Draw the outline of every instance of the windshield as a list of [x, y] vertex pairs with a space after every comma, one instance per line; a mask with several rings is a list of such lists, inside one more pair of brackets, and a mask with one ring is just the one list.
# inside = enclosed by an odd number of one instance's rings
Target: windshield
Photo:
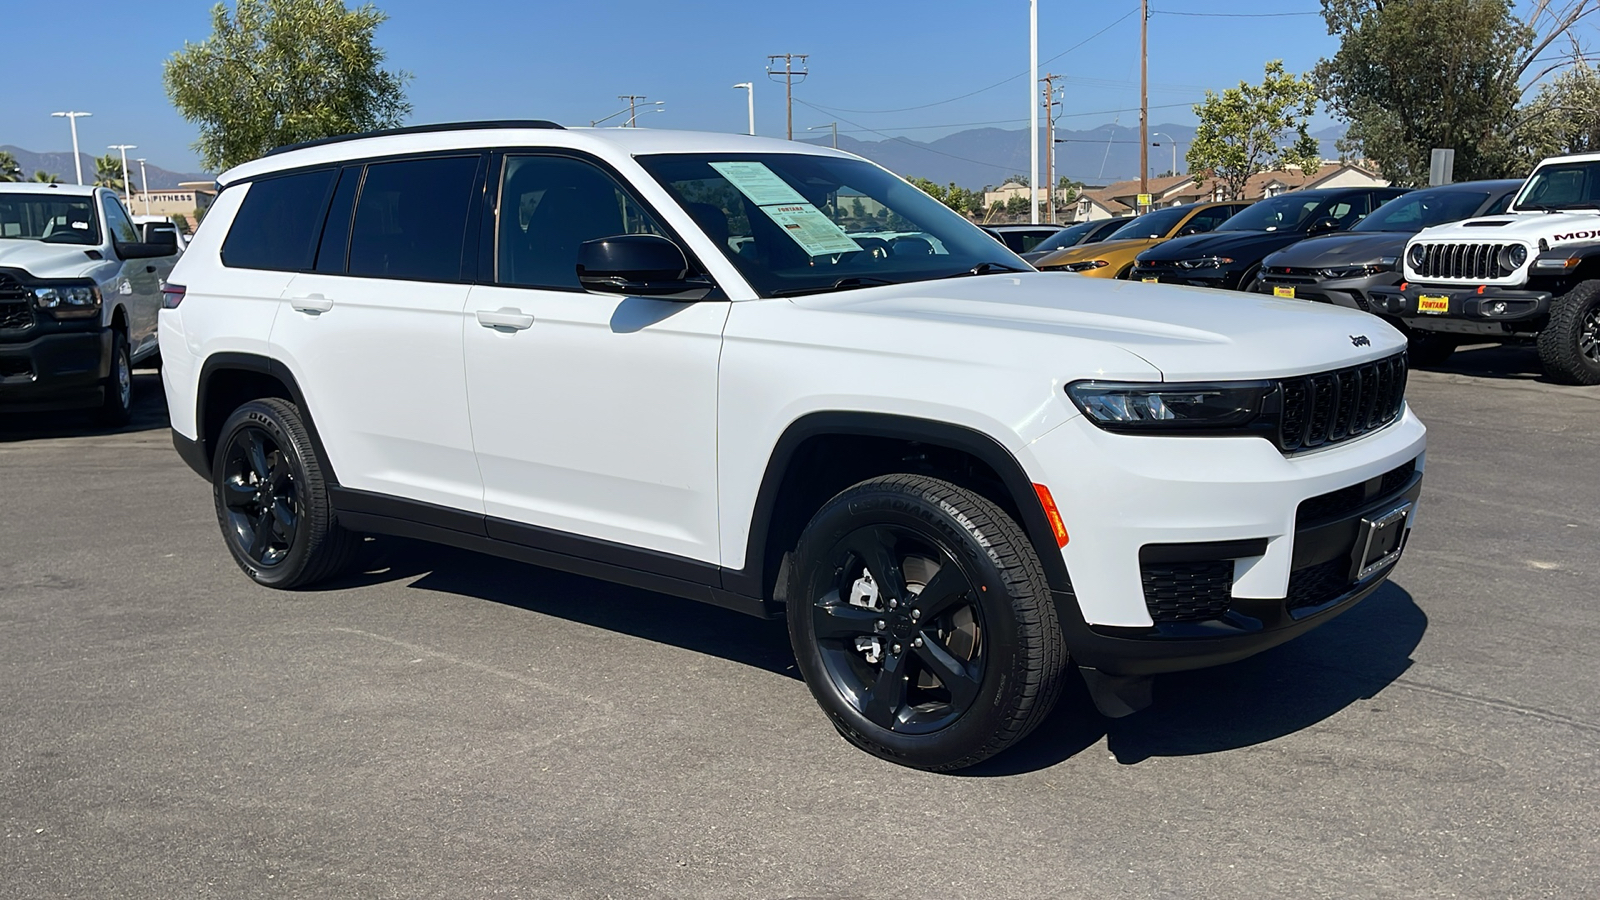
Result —
[[1425, 228], [1469, 218], [1489, 198], [1489, 192], [1470, 190], [1428, 191], [1424, 190], [1407, 194], [1387, 202], [1349, 230], [1356, 232], [1392, 232], [1415, 233]]
[[1055, 233], [1034, 247], [1033, 252], [1039, 253], [1056, 250], [1077, 245], [1095, 230], [1105, 223], [1101, 220], [1093, 220], [1073, 225]]
[[1315, 214], [1325, 201], [1324, 197], [1310, 197], [1289, 193], [1257, 202], [1224, 222], [1214, 231], [1295, 231], [1315, 220]]
[[56, 243], [98, 246], [100, 239], [92, 197], [55, 194], [0, 194], [0, 240], [31, 240]]
[[1548, 165], [1539, 167], [1531, 177], [1516, 201], [1515, 208], [1521, 210], [1600, 209], [1600, 161]]
[[985, 270], [986, 263], [1009, 270], [1032, 271], [1030, 266], [963, 217], [887, 172], [864, 161], [803, 154], [686, 154], [641, 157], [639, 161], [683, 206], [761, 296], [779, 296], [870, 285], [919, 281]]
[[1110, 234], [1106, 241], [1154, 238], [1164, 237], [1183, 220], [1190, 211], [1187, 207], [1169, 207], [1141, 215]]

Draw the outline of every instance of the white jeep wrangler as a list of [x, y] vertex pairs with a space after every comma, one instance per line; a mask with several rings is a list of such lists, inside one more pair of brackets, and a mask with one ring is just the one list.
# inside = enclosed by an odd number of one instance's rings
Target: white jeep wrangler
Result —
[[421, 127], [289, 147], [221, 175], [222, 192], [167, 285], [160, 336], [175, 448], [210, 484], [225, 544], [242, 569], [260, 584], [291, 589], [331, 577], [348, 563], [362, 532], [421, 538], [608, 579], [764, 616], [786, 614], [800, 670], [833, 724], [856, 746], [904, 764], [941, 770], [970, 765], [1013, 744], [1045, 718], [1074, 662], [1104, 712], [1123, 715], [1148, 703], [1150, 675], [1238, 660], [1320, 625], [1381, 586], [1404, 548], [1420, 491], [1426, 430], [1405, 404], [1406, 344], [1400, 332], [1361, 312], [1268, 297], [1040, 274], [971, 223], [873, 163], [836, 151], [753, 137], [508, 122]]
[[1534, 342], [1547, 375], [1558, 383], [1600, 385], [1600, 153], [1550, 158], [1536, 168], [1505, 215], [1482, 217], [1425, 229], [1408, 242], [1404, 255], [1404, 282], [1398, 287], [1374, 290], [1371, 311], [1399, 317], [1412, 334], [1412, 353], [1418, 365], [1442, 362], [1460, 342], [1474, 338]]
[[59, 184], [0, 183], [0, 411], [27, 411], [96, 407], [104, 424], [126, 423], [131, 410], [132, 367], [156, 356], [160, 285], [171, 270], [179, 249], [174, 238], [145, 243], [114, 192], [104, 188]]

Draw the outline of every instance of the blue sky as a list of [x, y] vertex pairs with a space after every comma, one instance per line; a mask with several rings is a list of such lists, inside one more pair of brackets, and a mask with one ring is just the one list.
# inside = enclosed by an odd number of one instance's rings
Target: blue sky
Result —
[[[621, 108], [617, 95], [633, 93], [664, 101], [664, 111], [640, 119], [647, 127], [743, 131], [746, 97], [731, 84], [755, 81], [758, 132], [783, 135], [783, 86], [765, 77], [766, 53], [809, 53], [811, 74], [797, 89], [796, 129], [838, 120], [840, 129], [870, 141], [880, 133], [927, 140], [978, 123], [1025, 128], [1028, 111], [1028, 0], [923, 0], [917, 3], [870, 3], [818, 0], [801, 3], [502, 0], [386, 0], [377, 4], [391, 16], [376, 35], [390, 66], [414, 74], [408, 88], [415, 122], [533, 116], [581, 126]], [[75, 108], [95, 114], [79, 121], [82, 150], [99, 154], [111, 143], [136, 143], [134, 155], [171, 170], [195, 171], [194, 128], [172, 109], [161, 86], [162, 62], [187, 41], [200, 42], [210, 34], [209, 1], [173, 0], [131, 5], [77, 0], [72, 18], [95, 26], [75, 39], [65, 27], [61, 5], [33, 0], [0, 0], [0, 16], [13, 36], [50, 34], [58, 55], [31, 80], [9, 79], [0, 96], [0, 142], [36, 151], [70, 150], [68, 126], [50, 112]], [[1151, 122], [1193, 123], [1190, 107], [1205, 91], [1260, 78], [1265, 60], [1282, 57], [1291, 70], [1304, 71], [1337, 48], [1318, 15], [1283, 15], [1317, 12], [1318, 0], [1151, 0]], [[1040, 70], [1066, 75], [1063, 127], [1088, 127], [1115, 120], [1136, 125], [1138, 96], [1138, 0], [1040, 0]], [[952, 102], [942, 102], [1014, 77], [1004, 84]], [[1259, 17], [1215, 17], [1218, 12]]]

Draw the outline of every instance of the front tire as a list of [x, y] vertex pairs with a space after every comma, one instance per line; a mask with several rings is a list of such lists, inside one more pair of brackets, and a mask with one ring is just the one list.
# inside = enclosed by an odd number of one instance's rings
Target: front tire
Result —
[[227, 547], [240, 568], [260, 585], [282, 589], [301, 588], [335, 575], [348, 565], [359, 543], [359, 536], [340, 527], [333, 512], [321, 464], [297, 407], [279, 398], [253, 400], [239, 407], [222, 426], [212, 467], [215, 509]]
[[96, 415], [97, 420], [104, 425], [114, 427], [126, 425], [131, 420], [132, 398], [132, 369], [130, 351], [126, 334], [118, 329], [112, 332], [112, 356], [109, 373], [103, 385], [103, 402]]
[[799, 540], [788, 586], [788, 624], [800, 671], [820, 706], [847, 740], [872, 754], [903, 765], [943, 772], [968, 767], [1004, 750], [1031, 732], [1054, 707], [1068, 662], [1053, 603], [1039, 560], [1022, 529], [993, 502], [948, 482], [917, 475], [891, 475], [864, 481], [834, 497], [814, 516]]
[[1537, 339], [1539, 357], [1548, 376], [1559, 383], [1577, 385], [1600, 385], [1600, 280], [1588, 280], [1578, 284], [1566, 294], [1552, 301], [1549, 320]]

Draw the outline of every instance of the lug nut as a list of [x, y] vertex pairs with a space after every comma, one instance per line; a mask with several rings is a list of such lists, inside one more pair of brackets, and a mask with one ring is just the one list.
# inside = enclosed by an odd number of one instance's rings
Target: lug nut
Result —
[[914, 608], [910, 612], [910, 617], [914, 622], [920, 618], [920, 611]]
[[923, 638], [919, 637], [913, 640], [913, 646], [919, 648], [923, 646]]
[[890, 598], [887, 604], [889, 609], [893, 609], [897, 608], [898, 604], [897, 599]]
[[892, 652], [897, 654], [901, 653], [902, 649], [901, 645], [895, 643], [892, 647]]
[[880, 619], [876, 621], [876, 630], [881, 631], [886, 630], [886, 622]]

